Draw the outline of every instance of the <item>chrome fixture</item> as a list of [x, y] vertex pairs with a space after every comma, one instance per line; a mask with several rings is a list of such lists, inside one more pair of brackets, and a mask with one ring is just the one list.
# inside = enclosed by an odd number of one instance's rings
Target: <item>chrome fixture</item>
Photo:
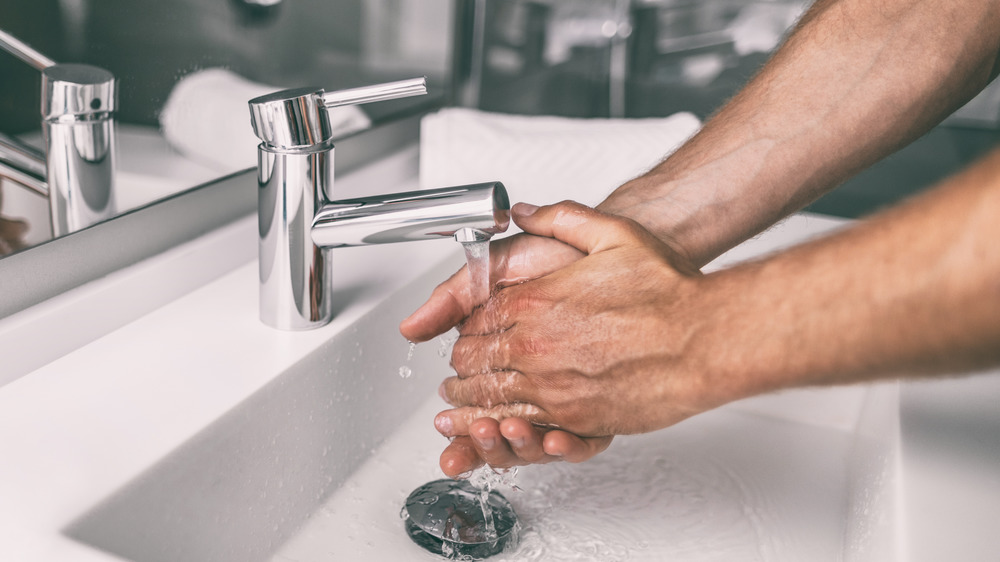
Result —
[[42, 72], [41, 127], [46, 148], [43, 152], [8, 135], [0, 134], [0, 177], [13, 181], [49, 199], [53, 237], [67, 234], [112, 217], [116, 211], [114, 198], [115, 140], [114, 114], [117, 105], [115, 77], [109, 72], [93, 66], [78, 64], [58, 64], [0, 29], [0, 47]]
[[335, 106], [373, 102], [427, 93], [425, 79], [421, 78], [327, 93], [317, 87], [279, 91], [249, 101], [253, 131], [262, 142], [258, 148], [258, 188], [260, 318], [266, 325], [290, 331], [317, 328], [333, 320], [334, 310], [329, 283], [332, 271], [324, 253], [330, 248], [454, 237], [461, 242], [485, 240], [506, 229], [510, 221], [508, 196], [502, 184], [497, 182], [334, 201], [334, 147], [327, 109]]

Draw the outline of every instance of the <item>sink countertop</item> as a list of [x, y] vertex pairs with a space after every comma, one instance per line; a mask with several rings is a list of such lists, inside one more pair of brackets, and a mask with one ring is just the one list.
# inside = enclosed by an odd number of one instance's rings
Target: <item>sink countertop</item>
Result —
[[[119, 559], [64, 536], [66, 526], [336, 335], [351, 329], [351, 324], [389, 296], [421, 276], [432, 275], [445, 279], [462, 261], [452, 241], [415, 243], [335, 250], [334, 259], [353, 264], [337, 282], [340, 288], [352, 289], [354, 296], [332, 324], [317, 330], [295, 333], [279, 332], [263, 326], [257, 319], [257, 267], [254, 259], [220, 272], [218, 277], [67, 354], [0, 388], [0, 558], [23, 561], [45, 560], [106, 561]], [[843, 221], [812, 215], [798, 215], [728, 254], [720, 263], [743, 259], [766, 249], [789, 244], [842, 225]], [[362, 193], [375, 183], [393, 191], [415, 189], [416, 176], [404, 177], [415, 161], [412, 151], [337, 179], [346, 196]], [[253, 244], [256, 237], [256, 217], [249, 217], [191, 243], [191, 252], [231, 243], [234, 238]], [[975, 514], [1000, 521], [997, 490], [985, 489]], [[961, 404], [944, 402], [929, 408], [961, 417]], [[397, 334], [386, 334], [385, 346], [406, 351], [406, 342]], [[170, 262], [160, 276], [184, 275], [185, 262]], [[987, 457], [1000, 449], [1000, 437], [987, 435]], [[43, 345], [15, 332], [0, 330], [4, 338], [23, 338], [23, 345]], [[995, 481], [1000, 469], [982, 475], [983, 482]], [[113, 281], [128, 288], [128, 270]], [[52, 314], [51, 310], [30, 309], [23, 314]], [[801, 418], [817, 414], [804, 403]], [[934, 439], [929, 446], [916, 439], [920, 450], [933, 450]], [[849, 426], [855, 421], [848, 418], [829, 422]], [[1000, 416], [995, 409], [981, 408], [987, 415]], [[997, 376], [982, 378], [988, 388]], [[767, 414], [766, 399], [756, 404]], [[962, 530], [977, 533], [986, 526]], [[58, 302], [35, 308], [59, 307]]]
[[[329, 326], [306, 332], [281, 332], [264, 326], [257, 318], [258, 276], [256, 260], [250, 261], [71, 352], [0, 388], [0, 558], [7, 560], [114, 560], [112, 555], [92, 549], [60, 534], [68, 523], [337, 334], [349, 329], [352, 323], [392, 293], [430, 270], [440, 269], [442, 279], [460, 264], [460, 252], [450, 239], [430, 242], [338, 249], [332, 259], [351, 264], [341, 270], [335, 286], [351, 290], [352, 299]], [[170, 258], [155, 257], [110, 279], [99, 280], [68, 297], [30, 309], [6, 321], [3, 337], [24, 345], [44, 345], [31, 339], [38, 331], [30, 316], [59, 316], [59, 308], [92, 313], [96, 307], [79, 304], [89, 299], [106, 306], [115, 302], [100, 285], [111, 283], [119, 294], [141, 292], [154, 270], [168, 286], [171, 275], [186, 279], [193, 264], [210, 268], [210, 263]], [[347, 197], [379, 185], [386, 191], [416, 190], [415, 151], [410, 150], [338, 179], [338, 189]], [[181, 254], [204, 252], [210, 256], [235, 239], [256, 246], [256, 216], [251, 216], [194, 241]], [[387, 345], [398, 345], [405, 356], [407, 344], [398, 334], [387, 335]], [[158, 271], [157, 259], [172, 259]], [[409, 168], [409, 178], [399, 175]]]

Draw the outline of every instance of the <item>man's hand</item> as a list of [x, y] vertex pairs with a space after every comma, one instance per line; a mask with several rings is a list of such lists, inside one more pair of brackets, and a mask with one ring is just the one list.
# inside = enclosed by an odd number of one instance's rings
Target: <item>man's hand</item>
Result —
[[515, 222], [530, 234], [551, 237], [571, 245], [588, 256], [534, 281], [502, 288], [460, 326], [460, 335], [453, 352], [453, 365], [458, 374], [442, 384], [442, 393], [457, 409], [437, 416], [438, 429], [450, 425], [457, 436], [467, 431], [476, 437], [479, 423], [466, 421], [486, 416], [498, 419], [517, 417], [543, 427], [556, 427], [580, 436], [599, 437], [656, 430], [715, 406], [723, 392], [706, 392], [704, 374], [684, 370], [691, 357], [689, 346], [700, 325], [696, 307], [691, 306], [701, 275], [680, 261], [673, 250], [631, 220], [605, 214], [575, 203], [565, 202], [526, 213], [523, 205], [514, 214]]
[[[477, 468], [485, 462], [498, 468], [556, 460], [583, 461], [604, 450], [611, 441], [610, 437], [584, 439], [562, 431], [540, 428], [518, 418], [505, 419], [499, 413], [476, 409], [463, 409], [443, 412], [434, 422], [441, 433], [453, 440], [441, 455], [440, 463], [444, 472], [453, 477]], [[580, 259], [584, 254], [573, 247], [552, 238], [521, 234], [492, 243], [490, 283], [495, 290], [546, 275]], [[401, 323], [400, 332], [410, 341], [426, 341], [451, 329], [467, 318], [480, 303], [473, 302], [467, 266], [436, 288], [427, 302]], [[515, 216], [524, 207], [515, 205]]]

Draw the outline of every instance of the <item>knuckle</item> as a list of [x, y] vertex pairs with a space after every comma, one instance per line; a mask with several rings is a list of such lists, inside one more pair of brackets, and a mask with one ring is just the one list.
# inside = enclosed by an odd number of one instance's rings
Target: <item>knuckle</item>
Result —
[[544, 337], [537, 334], [527, 333], [515, 333], [510, 337], [508, 346], [512, 355], [524, 359], [535, 359], [540, 357], [544, 357], [549, 346]]

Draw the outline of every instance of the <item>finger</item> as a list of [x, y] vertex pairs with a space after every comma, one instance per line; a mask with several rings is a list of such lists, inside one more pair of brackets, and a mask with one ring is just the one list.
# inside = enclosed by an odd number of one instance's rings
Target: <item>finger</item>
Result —
[[583, 253], [571, 246], [552, 238], [522, 233], [515, 236], [497, 241], [491, 244], [491, 262], [492, 276], [495, 286], [503, 287], [513, 285], [549, 274], [584, 257]]
[[507, 440], [508, 445], [515, 455], [524, 462], [533, 464], [546, 463], [559, 459], [545, 453], [543, 443], [544, 431], [521, 418], [506, 418], [499, 425], [501, 435]]
[[466, 436], [462, 436], [455, 439], [447, 446], [440, 456], [439, 461], [439, 466], [446, 475], [452, 478], [456, 478], [483, 465], [484, 461], [480, 458], [470, 437]]
[[427, 301], [400, 323], [400, 332], [410, 342], [421, 342], [429, 340], [449, 330], [470, 314], [473, 307], [470, 294], [468, 269], [464, 267], [445, 281], [436, 287]]
[[491, 372], [465, 378], [457, 377], [449, 377], [444, 380], [439, 388], [439, 394], [448, 404], [458, 407], [476, 407], [494, 411], [489, 417], [521, 417], [530, 416], [530, 422], [543, 424], [548, 422], [539, 420], [544, 416], [544, 412], [534, 405], [536, 394], [533, 390], [533, 385], [519, 372]]
[[461, 407], [445, 410], [436, 415], [434, 421], [435, 428], [445, 437], [454, 437], [468, 435], [472, 424], [477, 420], [483, 418], [491, 418], [497, 421], [502, 421], [508, 418], [520, 418], [529, 424], [545, 425], [548, 416], [538, 408], [529, 404], [503, 404], [492, 408], [470, 407]]
[[632, 221], [602, 212], [573, 201], [564, 201], [559, 203], [538, 208], [520, 202], [511, 209], [516, 224], [529, 233], [541, 236], [551, 237], [570, 245], [583, 252], [589, 254], [620, 245], [635, 237], [638, 230]]
[[474, 421], [470, 427], [470, 436], [480, 458], [493, 467], [506, 468], [522, 464], [521, 460], [511, 449], [507, 441], [501, 434], [499, 422], [492, 418], [481, 418]]
[[583, 438], [571, 433], [560, 430], [551, 430], [545, 434], [543, 441], [543, 448], [546, 454], [558, 457], [569, 462], [576, 463], [588, 460], [607, 449], [612, 441], [613, 436]]

